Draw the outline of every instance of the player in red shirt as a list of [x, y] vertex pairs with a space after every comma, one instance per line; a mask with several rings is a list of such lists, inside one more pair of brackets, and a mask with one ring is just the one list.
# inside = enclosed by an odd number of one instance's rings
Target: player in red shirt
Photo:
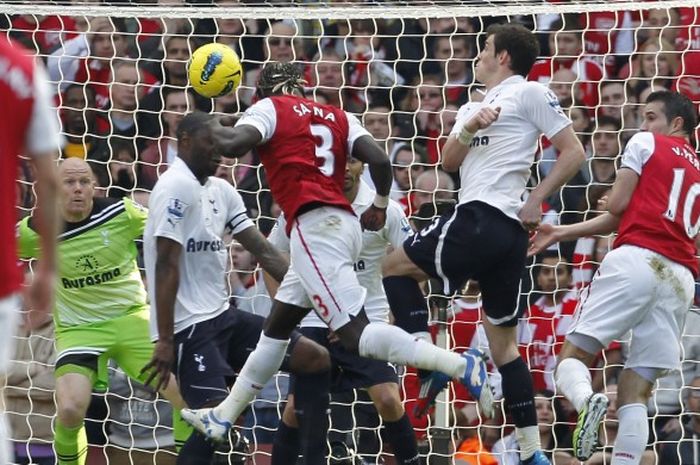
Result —
[[619, 433], [613, 451], [613, 464], [638, 464], [648, 440], [647, 404], [656, 379], [668, 371], [680, 368], [679, 338], [694, 294], [694, 282], [698, 274], [695, 240], [700, 228], [700, 162], [689, 142], [697, 123], [697, 114], [691, 101], [680, 93], [663, 91], [651, 93], [646, 102], [641, 132], [633, 136], [628, 143], [607, 206], [608, 212], [589, 221], [567, 226], [542, 225], [531, 246], [531, 253], [535, 253], [553, 243], [584, 236], [603, 235], [618, 231], [613, 250], [606, 255], [590, 285], [581, 297], [581, 303], [560, 354], [560, 361], [555, 372], [556, 385], [580, 413], [573, 440], [575, 456], [582, 461], [588, 459], [597, 446], [598, 428], [609, 402], [603, 393], [593, 393], [588, 368], [598, 352], [612, 341], [632, 330], [630, 354], [620, 377], [618, 388]]
[[[467, 384], [477, 366], [473, 357], [466, 357], [438, 348], [391, 325], [368, 321], [363, 308], [366, 291], [359, 283], [353, 269], [362, 245], [362, 228], [376, 231], [384, 225], [392, 179], [390, 162], [386, 154], [354, 116], [330, 105], [323, 105], [304, 98], [302, 75], [292, 63], [270, 63], [261, 72], [257, 89], [260, 100], [246, 111], [233, 128], [224, 126], [217, 120], [213, 130], [215, 148], [224, 156], [239, 157], [255, 147], [266, 170], [272, 193], [287, 218], [287, 233], [290, 237], [290, 267], [279, 288], [256, 349], [250, 356], [226, 399], [218, 407], [184, 412], [182, 416], [208, 437], [217, 439], [226, 438], [231, 425], [280, 366], [293, 330], [311, 307], [340, 339], [345, 348], [363, 356], [440, 372]], [[358, 222], [343, 191], [346, 160], [350, 155], [368, 164], [377, 192], [374, 202]]]
[[[32, 327], [34, 321], [45, 321], [44, 314], [51, 311], [54, 284], [56, 231], [57, 222], [55, 209], [56, 187], [54, 156], [59, 148], [60, 138], [55, 115], [51, 112], [49, 92], [45, 73], [26, 50], [2, 37], [0, 41], [0, 68], [4, 69], [0, 76], [0, 108], [11, 110], [0, 113], [0, 277], [0, 341], [0, 374], [4, 372], [9, 362], [11, 346], [8, 342], [13, 336], [20, 309], [20, 289], [23, 278], [21, 269], [18, 265], [15, 228], [16, 218], [16, 195], [15, 182], [20, 154], [26, 154], [32, 159], [35, 168], [38, 216], [38, 226], [42, 241], [41, 247], [43, 254], [41, 261], [34, 268], [34, 277], [29, 296], [29, 303], [33, 312], [42, 312], [41, 317], [29, 318], [28, 327]], [[0, 418], [0, 463], [10, 463], [5, 437], [4, 419]]]

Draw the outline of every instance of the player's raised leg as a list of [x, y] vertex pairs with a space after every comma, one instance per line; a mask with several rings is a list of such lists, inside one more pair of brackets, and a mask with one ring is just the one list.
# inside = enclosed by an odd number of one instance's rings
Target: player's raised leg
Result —
[[[289, 335], [304, 315], [300, 312], [291, 312], [278, 300], [290, 300], [289, 295], [304, 292], [309, 296], [318, 315], [338, 336], [346, 349], [366, 357], [443, 372], [450, 377], [469, 384], [473, 372], [467, 372], [470, 356], [452, 353], [410, 335], [399, 328], [383, 323], [369, 323], [362, 309], [365, 291], [358, 281], [352, 266], [361, 246], [361, 229], [354, 216], [340, 209], [322, 207], [301, 215], [292, 230], [291, 241], [291, 268], [281, 285], [257, 347], [250, 357], [226, 400], [212, 411], [214, 417], [227, 422], [237, 418], [259, 389], [279, 368]], [[201, 417], [202, 413], [188, 413], [183, 418]], [[493, 407], [488, 404], [486, 414], [493, 415]], [[482, 385], [488, 387], [487, 379], [482, 379]]]

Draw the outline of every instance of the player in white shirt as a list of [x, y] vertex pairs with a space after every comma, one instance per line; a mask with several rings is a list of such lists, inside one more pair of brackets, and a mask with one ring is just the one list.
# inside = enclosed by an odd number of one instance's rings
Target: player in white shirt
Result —
[[[151, 308], [151, 334], [156, 343], [152, 359], [142, 371], [152, 370], [146, 384], [154, 380], [157, 388], [166, 385], [171, 371], [175, 373], [183, 398], [188, 406], [197, 408], [216, 404], [227, 396], [229, 381], [242, 366], [256, 344], [264, 322], [262, 317], [238, 310], [230, 305], [226, 277], [228, 257], [224, 236], [229, 234], [255, 256], [260, 264], [274, 279], [281, 280], [287, 269], [287, 261], [262, 235], [248, 217], [241, 197], [229, 182], [212, 176], [220, 162], [220, 155], [215, 151], [211, 136], [212, 115], [196, 112], [185, 116], [178, 128], [178, 157], [156, 184], [149, 199], [149, 214], [144, 234], [144, 257]], [[300, 373], [328, 372], [330, 364], [327, 351], [296, 333], [290, 344], [285, 370]], [[186, 441], [178, 456], [178, 464], [207, 465], [212, 461], [215, 446], [202, 435], [195, 432]]]
[[[442, 151], [442, 166], [448, 172], [459, 170], [461, 182], [458, 205], [454, 213], [438, 218], [389, 256], [384, 265], [385, 285], [392, 309], [416, 306], [420, 294], [417, 284], [430, 277], [442, 279], [447, 296], [460, 290], [469, 278], [480, 283], [486, 318], [484, 322], [493, 359], [500, 372], [506, 409], [513, 416], [523, 464], [549, 464], [540, 447], [531, 376], [518, 351], [516, 333], [520, 276], [524, 269], [528, 244], [528, 232], [538, 228], [542, 218], [541, 203], [574, 175], [585, 158], [584, 151], [554, 94], [543, 85], [525, 80], [540, 51], [535, 35], [519, 24], [502, 24], [489, 27], [484, 48], [477, 58], [476, 75], [487, 91], [482, 102], [466, 104], [460, 108], [454, 128]], [[549, 175], [522, 202], [540, 135], [546, 136], [561, 154]], [[433, 374], [432, 395], [448, 381], [444, 376]], [[487, 385], [486, 366], [482, 361], [479, 376]], [[470, 348], [471, 353], [477, 357], [479, 351]]]
[[[393, 367], [383, 361], [369, 359], [344, 349], [339, 341], [329, 342], [330, 330], [315, 312], [311, 312], [300, 322], [300, 333], [327, 347], [331, 356], [332, 368], [331, 393], [345, 392], [355, 389], [366, 389], [385, 425], [388, 441], [392, 446], [398, 464], [413, 464], [418, 462], [418, 449], [415, 434], [402, 404], [397, 375]], [[413, 232], [400, 204], [390, 199], [384, 227], [378, 231], [363, 230], [361, 252], [354, 265], [359, 283], [367, 290], [364, 308], [369, 321], [389, 322], [389, 305], [382, 285], [381, 264], [387, 253], [388, 247], [399, 247]], [[297, 416], [295, 412], [294, 393], [308, 389], [303, 383], [315, 381], [306, 377], [294, 377], [290, 389], [290, 393], [281, 422], [275, 435], [273, 451], [273, 465], [294, 465], [299, 454]], [[364, 163], [351, 157], [346, 164], [343, 190], [356, 215], [360, 216], [371, 205], [376, 194], [362, 179]], [[286, 221], [282, 214], [268, 239], [282, 252], [289, 254], [289, 239], [285, 233]], [[320, 418], [306, 420], [320, 422], [327, 421], [327, 412], [319, 411]], [[326, 447], [326, 436], [318, 437], [317, 447]], [[269, 286], [271, 292], [275, 291], [274, 286]]]

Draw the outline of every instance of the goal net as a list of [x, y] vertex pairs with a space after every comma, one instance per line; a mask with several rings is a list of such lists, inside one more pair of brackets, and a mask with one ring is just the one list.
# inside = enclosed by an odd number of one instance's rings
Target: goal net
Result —
[[[462, 103], [481, 100], [484, 92], [474, 78], [474, 66], [490, 24], [518, 22], [537, 32], [542, 54], [528, 77], [549, 87], [571, 119], [589, 158], [574, 178], [542, 205], [547, 223], [572, 223], [595, 215], [614, 180], [616, 167], [626, 142], [641, 126], [643, 101], [654, 89], [678, 90], [700, 103], [700, 1], [504, 0], [480, 1], [316, 1], [156, 0], [96, 2], [2, 2], [0, 9], [2, 31], [35, 53], [48, 69], [56, 112], [66, 144], [61, 156], [88, 159], [97, 177], [99, 196], [131, 197], [146, 206], [153, 185], [177, 155], [176, 128], [183, 115], [194, 110], [224, 114], [241, 112], [253, 102], [259, 69], [269, 61], [294, 61], [304, 73], [310, 97], [355, 113], [391, 157], [395, 181], [391, 194], [417, 226], [431, 220], [459, 192], [458, 178], [441, 170], [441, 151]], [[612, 243], [610, 237], [594, 237], [558, 245], [529, 263], [522, 280], [520, 306], [524, 309], [518, 332], [521, 353], [530, 365], [538, 394], [540, 431], [545, 450], [560, 458], [571, 454], [570, 436], [575, 420], [571, 406], [553, 393], [552, 370], [579, 296]], [[415, 429], [423, 458], [444, 464], [453, 459], [473, 463], [518, 463], [512, 421], [504, 412], [494, 420], [483, 420], [466, 391], [452, 387], [424, 417], [413, 415], [419, 388], [416, 372], [398, 367], [404, 404]], [[170, 406], [112, 368], [112, 386], [95, 394], [90, 416], [91, 454], [108, 463], [175, 463]], [[51, 456], [53, 395], [51, 327], [29, 334], [20, 331], [14, 339], [18, 349], [5, 392], [15, 454], [34, 463]], [[688, 452], [682, 425], [700, 412], [699, 390], [700, 315], [690, 312], [683, 342], [685, 358], [682, 373], [662, 379], [648, 409], [652, 435], [647, 453], [660, 463]], [[364, 390], [334, 394], [329, 438], [338, 463], [391, 461], [393, 453], [376, 410]], [[217, 463], [269, 462], [272, 438], [287, 395], [287, 374], [279, 374], [240, 422], [241, 439], [221, 449]], [[457, 297], [441, 300], [427, 288], [436, 343], [457, 350], [472, 346], [487, 348], [480, 324], [479, 283], [470, 283]], [[187, 82], [187, 63], [194, 48], [213, 41], [228, 44], [239, 54], [244, 70], [243, 82], [234, 94], [213, 100], [197, 96]], [[252, 219], [267, 234], [279, 212], [255, 152], [238, 159], [224, 159], [216, 174], [237, 186]], [[266, 315], [270, 304], [255, 259], [237, 244], [231, 244], [230, 294], [241, 310]], [[604, 351], [592, 372], [595, 387], [613, 395], [629, 341], [618, 341]], [[17, 177], [18, 219], [30, 215], [34, 204], [31, 169], [24, 161]], [[549, 141], [542, 138], [532, 169], [531, 188], [550, 173], [558, 154]], [[617, 416], [612, 409], [606, 420], [602, 463], [609, 463]]]

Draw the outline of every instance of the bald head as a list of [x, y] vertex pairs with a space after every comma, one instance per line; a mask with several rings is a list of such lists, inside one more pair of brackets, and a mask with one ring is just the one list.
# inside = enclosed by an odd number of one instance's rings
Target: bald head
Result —
[[68, 158], [61, 161], [59, 167], [58, 171], [60, 176], [67, 172], [74, 173], [78, 172], [83, 173], [88, 172], [92, 177], [93, 173], [90, 166], [84, 159], [80, 158], [72, 157], [73, 158]]
[[93, 205], [93, 199], [95, 188], [95, 181], [93, 171], [89, 165], [85, 160], [78, 158], [69, 158], [62, 161], [58, 170], [58, 174], [61, 197], [61, 208], [64, 220], [68, 222], [78, 222], [84, 220], [90, 215]]

